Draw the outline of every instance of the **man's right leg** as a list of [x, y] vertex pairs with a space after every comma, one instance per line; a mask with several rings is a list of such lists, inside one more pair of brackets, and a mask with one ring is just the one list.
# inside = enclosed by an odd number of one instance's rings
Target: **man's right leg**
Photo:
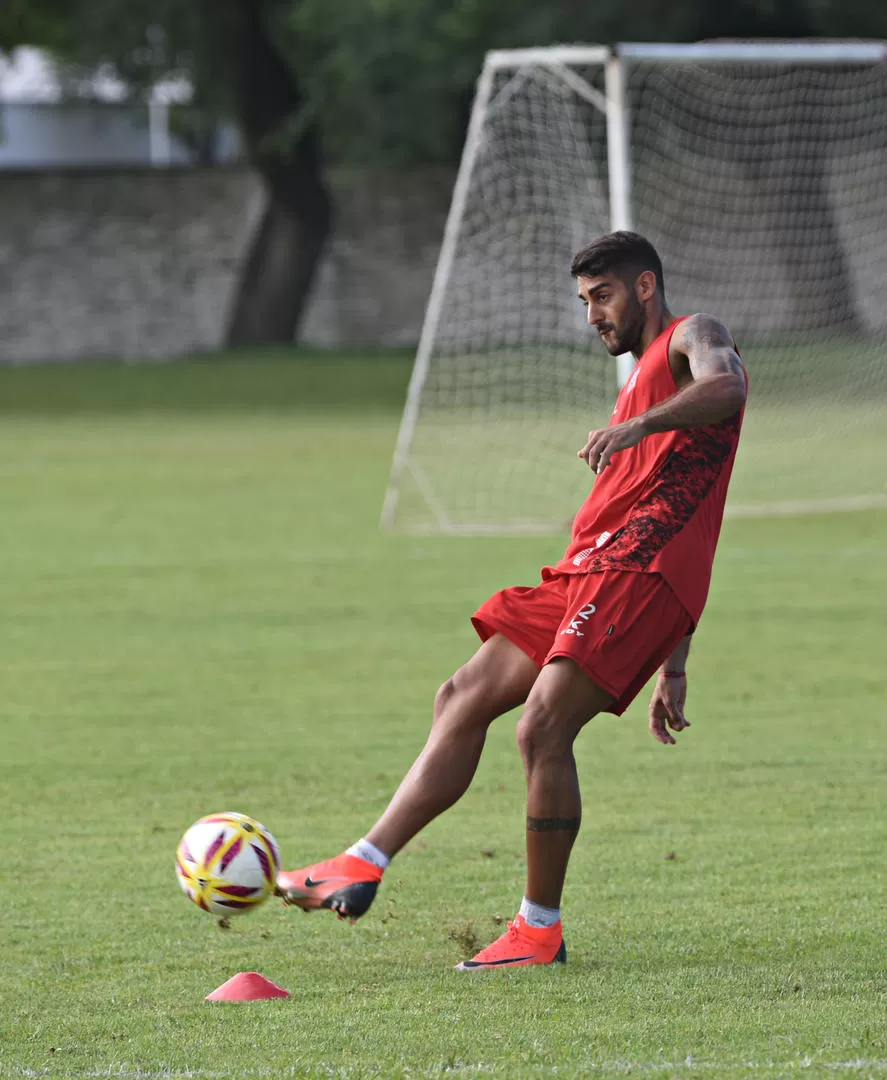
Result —
[[495, 634], [480, 647], [470, 661], [441, 686], [435, 698], [433, 723], [426, 745], [408, 772], [383, 815], [366, 836], [368, 840], [391, 857], [435, 817], [455, 803], [466, 791], [476, 771], [489, 725], [499, 716], [524, 703], [539, 673], [535, 663], [521, 650], [501, 634]]
[[[494, 719], [525, 702], [539, 673], [535, 662], [502, 634], [496, 633], [481, 645], [470, 661], [441, 686], [435, 698], [432, 728], [425, 746], [409, 771], [380, 819], [364, 838], [389, 859], [434, 818], [455, 803], [466, 791], [476, 771], [488, 727]], [[307, 909], [327, 907], [353, 919], [363, 914], [372, 902], [383, 870], [363, 859], [346, 853], [326, 862], [278, 876], [278, 891], [287, 902]]]

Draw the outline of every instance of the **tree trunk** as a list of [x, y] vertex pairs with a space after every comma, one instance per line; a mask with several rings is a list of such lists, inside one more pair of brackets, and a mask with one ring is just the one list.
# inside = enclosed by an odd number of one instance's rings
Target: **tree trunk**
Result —
[[[228, 320], [226, 343], [236, 346], [293, 342], [332, 223], [332, 205], [322, 177], [319, 136], [314, 124], [298, 122], [304, 101], [297, 79], [273, 41], [266, 4], [259, 0], [229, 0], [221, 34], [233, 79], [237, 112], [251, 162], [262, 176], [269, 200], [246, 259]], [[208, 19], [219, 19], [221, 5], [208, 0], [203, 6]]]
[[230, 314], [226, 337], [227, 344], [234, 346], [274, 343], [291, 343], [295, 337], [329, 228], [301, 220], [270, 191], [268, 202], [250, 245], [250, 249], [242, 270], [234, 303]]

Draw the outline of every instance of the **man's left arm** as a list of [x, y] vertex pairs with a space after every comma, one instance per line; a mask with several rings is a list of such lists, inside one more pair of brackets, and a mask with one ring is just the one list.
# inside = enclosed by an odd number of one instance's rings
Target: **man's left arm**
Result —
[[637, 417], [644, 436], [653, 433], [715, 424], [733, 415], [745, 404], [747, 392], [744, 368], [729, 331], [719, 320], [707, 314], [697, 314], [684, 321], [672, 337], [669, 359], [679, 390], [676, 394]]
[[676, 742], [668, 728], [677, 733], [691, 726], [684, 713], [687, 693], [686, 666], [693, 634], [687, 634], [679, 643], [661, 666], [657, 674], [657, 679], [649, 709], [649, 728], [654, 737], [663, 744], [670, 745]]
[[712, 425], [732, 416], [746, 403], [747, 389], [744, 367], [728, 330], [720, 321], [709, 315], [697, 314], [685, 320], [676, 330], [671, 342], [669, 360], [678, 390], [673, 396], [630, 420], [589, 434], [589, 440], [579, 453], [596, 473], [601, 473], [615, 453], [635, 445], [649, 434]]

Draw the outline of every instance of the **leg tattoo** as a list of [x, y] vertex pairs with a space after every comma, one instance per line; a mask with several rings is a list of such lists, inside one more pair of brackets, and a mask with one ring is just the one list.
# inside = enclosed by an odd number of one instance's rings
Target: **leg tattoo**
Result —
[[559, 831], [565, 831], [578, 832], [581, 822], [581, 818], [540, 818], [528, 816], [526, 826], [528, 831], [542, 832]]

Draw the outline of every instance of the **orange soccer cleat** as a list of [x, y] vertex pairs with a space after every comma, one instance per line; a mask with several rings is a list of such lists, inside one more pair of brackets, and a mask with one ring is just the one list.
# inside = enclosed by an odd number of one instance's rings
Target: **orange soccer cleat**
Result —
[[503, 935], [476, 955], [473, 959], [464, 961], [455, 967], [457, 971], [485, 970], [542, 964], [563, 963], [568, 959], [563, 937], [561, 920], [551, 927], [541, 928], [529, 926], [520, 914], [518, 914]]
[[297, 906], [306, 911], [325, 908], [335, 911], [342, 918], [347, 918], [354, 922], [368, 910], [374, 900], [383, 872], [381, 868], [356, 856], [343, 853], [332, 859], [298, 870], [279, 873], [277, 877], [277, 892], [287, 904]]

